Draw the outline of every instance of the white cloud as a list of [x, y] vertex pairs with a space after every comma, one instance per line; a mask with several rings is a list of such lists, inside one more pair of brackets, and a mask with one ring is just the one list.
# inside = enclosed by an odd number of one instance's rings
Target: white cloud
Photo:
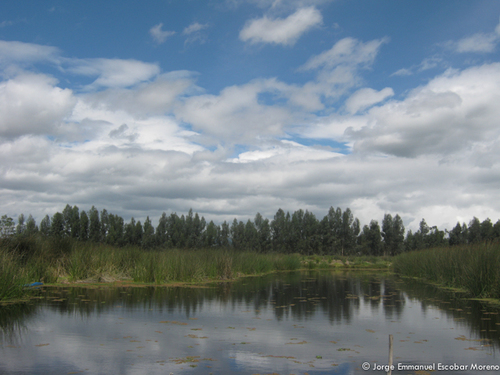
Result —
[[185, 100], [183, 105], [176, 108], [175, 113], [183, 121], [192, 124], [193, 128], [217, 139], [230, 143], [253, 142], [258, 138], [282, 134], [284, 125], [291, 119], [291, 115], [287, 109], [281, 106], [267, 105], [259, 102], [259, 94], [265, 92], [274, 92], [280, 85], [274, 80], [257, 80], [244, 85], [227, 87], [218, 96], [209, 94], [189, 97]]
[[157, 76], [152, 82], [144, 82], [137, 85], [132, 88], [112, 88], [90, 95], [85, 99], [95, 107], [104, 106], [111, 110], [125, 110], [130, 113], [138, 115], [150, 115], [163, 114], [169, 112], [177, 101], [180, 95], [197, 93], [198, 90], [194, 83], [193, 73], [185, 71], [179, 71]]
[[286, 18], [270, 18], [266, 16], [259, 19], [255, 19], [248, 22], [241, 31], [239, 36], [242, 41], [250, 41], [250, 43], [268, 43], [288, 45], [294, 45], [301, 35], [302, 35], [313, 27], [322, 24], [322, 17], [320, 12], [314, 7], [300, 8], [294, 13]]
[[196, 32], [200, 31], [209, 27], [209, 25], [207, 24], [201, 24], [197, 22], [195, 22], [184, 29], [183, 32], [184, 35], [189, 35]]
[[17, 63], [32, 63], [38, 61], [58, 62], [60, 52], [58, 48], [49, 46], [44, 46], [36, 44], [26, 43], [15, 41], [6, 41], [0, 40], [0, 64]]
[[365, 109], [386, 99], [386, 98], [394, 95], [394, 91], [390, 88], [385, 88], [379, 91], [374, 90], [370, 88], [365, 88], [357, 91], [353, 94], [346, 100], [345, 104], [347, 111], [353, 114]]
[[388, 42], [388, 38], [379, 39], [364, 43], [353, 38], [348, 37], [337, 42], [331, 49], [311, 58], [303, 65], [302, 69], [307, 70], [322, 68], [333, 68], [340, 65], [345, 65], [368, 66], [373, 63], [381, 45]]
[[337, 99], [348, 92], [352, 88], [361, 84], [362, 80], [359, 74], [359, 70], [371, 67], [382, 44], [386, 43], [389, 39], [385, 38], [364, 43], [353, 38], [344, 38], [334, 44], [332, 48], [317, 55], [310, 58], [299, 70], [318, 70], [318, 74], [314, 86], [314, 90], [309, 90], [310, 93], [315, 91], [317, 95], [321, 95], [330, 100]]
[[494, 32], [490, 33], [477, 33], [468, 37], [462, 39], [455, 43], [451, 43], [455, 50], [460, 53], [490, 53], [494, 51], [500, 39], [500, 22], [496, 27]]
[[462, 152], [477, 142], [498, 141], [500, 134], [497, 120], [500, 116], [500, 110], [497, 104], [500, 97], [500, 64], [491, 64], [467, 69], [461, 72], [448, 72], [435, 78], [426, 85], [413, 91], [402, 101], [392, 101], [382, 106], [373, 108], [362, 118], [365, 124], [349, 130], [347, 134], [355, 140], [354, 149], [360, 152], [378, 152], [404, 157], [414, 157], [425, 154], [438, 154], [444, 158], [448, 155]]
[[88, 76], [99, 76], [91, 85], [87, 86], [88, 91], [101, 87], [127, 87], [132, 86], [140, 82], [146, 81], [159, 74], [160, 70], [157, 64], [146, 63], [136, 60], [106, 59], [99, 58], [95, 59], [72, 59], [67, 61], [72, 65], [68, 70], [73, 73]]
[[56, 87], [57, 80], [45, 75], [25, 73], [12, 79], [0, 82], [0, 137], [16, 137], [27, 134], [52, 134], [57, 133], [57, 129], [73, 108], [75, 101], [71, 90]]
[[247, 163], [265, 160], [272, 160], [272, 162], [280, 164], [285, 163], [292, 163], [319, 160], [324, 160], [344, 156], [329, 150], [308, 147], [292, 141], [283, 140], [269, 147], [263, 147], [258, 150], [244, 152], [238, 155], [238, 157], [227, 160], [234, 163]]
[[175, 31], [162, 31], [163, 23], [159, 23], [159, 24], [154, 26], [149, 30], [150, 34], [153, 38], [158, 44], [161, 44], [165, 42], [167, 38], [175, 34]]
[[496, 46], [499, 36], [496, 34], [475, 34], [471, 36], [460, 40], [456, 44], [456, 51], [461, 53], [468, 52], [477, 52], [488, 53], [493, 52]]

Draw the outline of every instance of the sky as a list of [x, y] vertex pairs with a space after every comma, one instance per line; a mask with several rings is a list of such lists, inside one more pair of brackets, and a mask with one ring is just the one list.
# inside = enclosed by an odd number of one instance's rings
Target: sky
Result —
[[388, 213], [401, 216], [407, 229], [416, 229], [423, 217], [429, 226], [451, 229], [458, 221], [467, 223], [474, 217], [500, 219], [500, 2], [493, 0], [480, 1], [249, 0], [54, 1], [1, 1], [0, 7], [0, 213], [16, 218], [20, 213], [31, 214], [38, 220], [62, 210], [67, 203], [86, 211], [92, 206], [120, 215], [126, 220], [152, 218], [154, 226], [162, 212], [184, 214], [190, 209], [215, 222], [252, 219], [258, 211], [271, 220], [279, 207], [286, 211], [311, 210], [320, 220], [331, 207], [350, 208], [363, 225]]

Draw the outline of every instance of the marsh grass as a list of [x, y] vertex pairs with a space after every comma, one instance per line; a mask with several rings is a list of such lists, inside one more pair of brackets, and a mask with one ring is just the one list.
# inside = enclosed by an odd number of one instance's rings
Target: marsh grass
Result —
[[301, 258], [294, 254], [261, 254], [253, 252], [244, 252], [225, 249], [208, 249], [186, 250], [175, 249], [161, 250], [144, 250], [138, 247], [128, 247], [120, 248], [104, 244], [94, 244], [87, 242], [80, 242], [69, 239], [51, 239], [35, 237], [13, 237], [0, 240], [0, 301], [17, 298], [28, 292], [23, 285], [33, 282], [56, 283], [65, 280], [72, 282], [84, 281], [91, 282], [106, 282], [130, 279], [139, 282], [160, 284], [170, 282], [196, 282], [210, 280], [229, 280], [237, 276], [262, 274], [278, 270], [295, 270], [301, 268]]
[[393, 266], [396, 273], [405, 276], [427, 279], [445, 286], [466, 289], [473, 297], [482, 298], [500, 298], [500, 244], [484, 243], [475, 245], [437, 248], [406, 253], [400, 255], [394, 258]]

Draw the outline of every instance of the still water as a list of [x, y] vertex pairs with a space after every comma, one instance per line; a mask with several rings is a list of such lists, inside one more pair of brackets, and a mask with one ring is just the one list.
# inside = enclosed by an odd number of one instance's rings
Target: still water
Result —
[[[405, 370], [398, 370], [398, 366], [434, 366], [434, 371], [446, 374], [500, 373], [494, 368], [500, 368], [499, 341], [500, 320], [497, 309], [421, 283], [403, 281], [393, 276], [362, 272], [328, 272], [283, 273], [242, 279], [233, 283], [214, 283], [202, 288], [161, 287], [41, 288], [38, 299], [29, 304], [0, 307], [0, 374], [293, 374], [384, 374], [388, 363], [388, 336], [392, 333], [394, 340], [394, 374], [427, 374], [430, 369], [409, 367]], [[494, 365], [493, 369], [478, 371], [480, 365]]]

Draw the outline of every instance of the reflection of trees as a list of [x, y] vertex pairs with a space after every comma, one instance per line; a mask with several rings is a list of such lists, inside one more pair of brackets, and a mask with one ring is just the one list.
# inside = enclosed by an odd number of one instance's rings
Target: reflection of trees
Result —
[[37, 309], [35, 305], [26, 303], [18, 303], [16, 304], [0, 305], [0, 341], [2, 345], [14, 343], [21, 335], [20, 335], [26, 328], [26, 323], [28, 319], [34, 316]]
[[419, 300], [422, 307], [422, 314], [426, 314], [429, 307], [436, 307], [445, 313], [448, 319], [453, 321], [459, 326], [469, 329], [470, 336], [486, 340], [496, 347], [500, 345], [500, 338], [497, 331], [500, 326], [500, 316], [498, 308], [494, 309], [486, 303], [474, 300], [465, 299], [463, 293], [441, 289], [432, 285], [414, 280], [406, 280], [400, 287], [409, 298]]
[[[493, 340], [498, 346], [499, 340], [496, 330], [499, 315], [493, 314], [486, 314], [485, 307], [478, 302], [460, 299], [460, 295], [444, 291], [423, 283], [413, 282], [396, 282], [392, 276], [378, 275], [373, 273], [355, 272], [313, 271], [309, 272], [286, 272], [258, 277], [249, 277], [236, 282], [222, 282], [209, 284], [205, 287], [106, 287], [93, 289], [89, 288], [46, 288], [41, 292], [45, 297], [44, 302], [45, 307], [63, 314], [74, 314], [85, 316], [106, 312], [119, 306], [125, 311], [150, 310], [169, 313], [184, 313], [188, 318], [202, 311], [208, 305], [216, 304], [228, 308], [253, 310], [257, 316], [262, 312], [271, 310], [279, 321], [290, 317], [298, 321], [311, 319], [317, 312], [321, 312], [327, 316], [332, 324], [350, 324], [361, 309], [369, 309], [374, 314], [383, 314], [390, 320], [399, 320], [402, 315], [405, 302], [408, 298], [418, 299], [422, 305], [422, 314], [425, 314], [430, 306], [440, 308], [459, 325], [467, 327], [482, 338]], [[0, 306], [0, 325], [4, 338], [6, 332], [20, 330], [26, 317], [34, 315], [37, 306], [27, 305]]]

